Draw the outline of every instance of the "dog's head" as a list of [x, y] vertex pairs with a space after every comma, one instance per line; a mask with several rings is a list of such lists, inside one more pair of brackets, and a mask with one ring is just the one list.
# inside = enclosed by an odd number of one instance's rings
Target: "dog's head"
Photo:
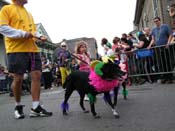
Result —
[[115, 64], [112, 60], [109, 59], [106, 63], [106, 61], [104, 62], [98, 62], [100, 61], [96, 62], [96, 63], [94, 67], [94, 69], [95, 73], [99, 75], [99, 77], [100, 75], [102, 79], [109, 81], [116, 80], [114, 79], [119, 79], [119, 80], [123, 78], [121, 77], [125, 75], [125, 72], [122, 71], [118, 65], [119, 64]]
[[121, 71], [119, 66], [112, 61], [108, 60], [107, 62], [105, 61], [106, 62], [95, 60], [97, 61], [92, 62], [91, 65], [91, 70], [89, 76], [89, 84], [93, 86], [97, 92], [104, 92], [112, 90], [117, 86], [119, 81], [123, 80], [123, 78], [122, 77], [126, 74], [122, 71]]
[[126, 75], [125, 74], [125, 72], [121, 71], [120, 67], [116, 64], [110, 61], [108, 63], [104, 63], [104, 64], [100, 70], [101, 70], [102, 74], [102, 79], [110, 81], [113, 80], [118, 79], [122, 79], [122, 76]]

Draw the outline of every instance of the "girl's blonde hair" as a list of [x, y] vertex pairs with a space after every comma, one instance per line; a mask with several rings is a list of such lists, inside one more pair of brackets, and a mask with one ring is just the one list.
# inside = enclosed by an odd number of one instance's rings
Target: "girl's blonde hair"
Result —
[[[75, 48], [75, 52], [76, 54], [80, 54], [80, 48], [84, 45], [85, 45], [87, 49], [87, 43], [84, 41], [79, 41], [78, 43], [77, 41]], [[87, 51], [84, 53], [88, 55]]]

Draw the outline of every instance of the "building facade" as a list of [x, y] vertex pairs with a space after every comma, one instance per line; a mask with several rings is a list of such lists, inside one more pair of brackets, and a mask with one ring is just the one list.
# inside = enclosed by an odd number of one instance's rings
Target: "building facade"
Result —
[[138, 31], [143, 30], [144, 27], [148, 27], [152, 28], [154, 26], [153, 19], [155, 16], [159, 16], [161, 18], [162, 22], [170, 25], [171, 27], [171, 19], [169, 15], [168, 9], [169, 9], [170, 4], [175, 3], [175, 0], [137, 0], [136, 3], [135, 15], [134, 20], [134, 30]]

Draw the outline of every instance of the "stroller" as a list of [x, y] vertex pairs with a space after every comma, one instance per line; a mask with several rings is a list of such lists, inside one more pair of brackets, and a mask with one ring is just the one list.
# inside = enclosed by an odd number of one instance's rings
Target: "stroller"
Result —
[[[23, 77], [22, 88], [22, 95], [29, 94], [31, 94], [31, 79], [29, 73], [25, 73]], [[11, 86], [13, 79], [13, 78], [12, 76], [9, 80], [9, 96], [12, 97], [14, 96], [12, 89], [12, 86]]]

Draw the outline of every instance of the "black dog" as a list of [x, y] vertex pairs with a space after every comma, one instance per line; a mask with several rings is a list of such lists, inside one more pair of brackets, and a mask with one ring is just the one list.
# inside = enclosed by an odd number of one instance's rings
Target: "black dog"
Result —
[[[65, 87], [65, 98], [62, 104], [63, 114], [63, 115], [67, 115], [68, 106], [68, 102], [67, 104], [69, 98], [75, 89], [76, 90], [77, 90], [80, 96], [80, 105], [83, 111], [86, 113], [89, 112], [85, 109], [84, 104], [84, 97], [87, 93], [90, 99], [90, 106], [92, 114], [95, 118], [99, 118], [101, 116], [97, 115], [97, 114], [95, 110], [95, 104], [94, 106], [96, 96], [97, 94], [104, 93], [108, 103], [112, 108], [113, 114], [116, 118], [119, 118], [119, 115], [114, 108], [114, 104], [111, 102], [111, 98], [109, 92], [111, 91], [109, 90], [108, 90], [100, 92], [95, 89], [95, 87], [88, 83], [90, 82], [89, 77], [90, 73], [88, 72], [74, 71], [76, 72], [72, 72], [67, 78], [63, 86], [64, 89]], [[102, 73], [101, 78], [106, 81], [110, 81], [118, 79], [121, 79], [124, 74], [125, 73], [121, 71], [119, 66], [111, 62], [107, 63], [105, 63], [101, 69], [100, 69]]]

